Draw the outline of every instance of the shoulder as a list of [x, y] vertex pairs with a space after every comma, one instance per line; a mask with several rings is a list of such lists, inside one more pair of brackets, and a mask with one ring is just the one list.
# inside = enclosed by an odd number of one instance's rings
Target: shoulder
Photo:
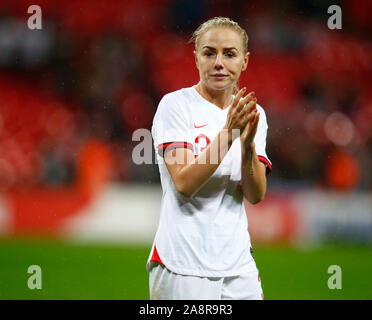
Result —
[[187, 112], [190, 100], [192, 99], [192, 88], [182, 88], [182, 89], [171, 92], [164, 95], [161, 99], [158, 106], [157, 112], [164, 113], [162, 112], [167, 112], [167, 113], [175, 111], [178, 112]]
[[187, 102], [192, 96], [192, 87], [188, 88], [184, 88], [165, 94], [160, 101], [159, 105], [162, 104], [167, 103], [171, 103], [182, 104], [183, 102]]
[[155, 114], [154, 120], [163, 119], [172, 120], [179, 119], [184, 121], [189, 119], [190, 113], [190, 106], [191, 106], [190, 102], [192, 98], [192, 94], [191, 89], [193, 88], [184, 88], [182, 89], [165, 94], [160, 101]]

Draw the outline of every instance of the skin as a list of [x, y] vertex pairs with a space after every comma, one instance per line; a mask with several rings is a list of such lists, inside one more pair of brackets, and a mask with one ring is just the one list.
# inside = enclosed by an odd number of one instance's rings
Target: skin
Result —
[[[198, 43], [198, 48], [194, 52], [196, 66], [199, 72], [200, 81], [196, 87], [199, 93], [205, 98], [224, 110], [231, 102], [231, 95], [242, 71], [246, 70], [249, 59], [249, 52], [245, 53], [243, 47], [241, 37], [236, 31], [226, 28], [213, 28], [203, 34]], [[227, 75], [224, 77], [214, 77], [215, 74], [222, 74]]]
[[206, 99], [223, 110], [230, 105], [225, 125], [208, 146], [195, 159], [191, 150], [187, 149], [174, 149], [164, 154], [165, 163], [178, 192], [187, 197], [191, 197], [205, 184], [221, 163], [236, 137], [232, 135], [232, 129], [239, 129], [242, 148], [242, 177], [241, 184], [244, 197], [251, 203], [255, 204], [263, 200], [266, 190], [266, 168], [258, 159], [255, 149], [254, 140], [259, 120], [259, 115], [256, 108], [257, 99], [253, 91], [244, 96], [246, 88], [239, 90], [234, 99], [230, 98], [242, 71], [246, 70], [249, 58], [249, 52], [245, 52], [241, 37], [236, 31], [228, 28], [215, 27], [208, 30], [200, 37], [198, 46], [194, 52], [196, 66], [199, 71], [200, 81], [196, 86], [196, 90]]

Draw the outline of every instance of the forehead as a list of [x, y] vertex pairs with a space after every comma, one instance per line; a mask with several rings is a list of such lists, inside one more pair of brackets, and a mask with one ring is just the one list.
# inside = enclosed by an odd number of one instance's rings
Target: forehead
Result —
[[242, 39], [239, 33], [231, 28], [223, 27], [213, 27], [202, 34], [199, 40], [199, 48], [203, 48], [203, 46], [207, 46], [217, 48], [229, 48], [234, 47], [240, 50], [242, 47]]

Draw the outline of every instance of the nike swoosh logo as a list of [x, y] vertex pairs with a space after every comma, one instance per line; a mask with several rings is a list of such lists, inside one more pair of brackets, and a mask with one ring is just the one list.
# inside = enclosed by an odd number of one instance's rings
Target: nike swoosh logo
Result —
[[208, 124], [203, 125], [199, 126], [196, 126], [194, 123], [194, 128], [201, 128], [207, 126]]

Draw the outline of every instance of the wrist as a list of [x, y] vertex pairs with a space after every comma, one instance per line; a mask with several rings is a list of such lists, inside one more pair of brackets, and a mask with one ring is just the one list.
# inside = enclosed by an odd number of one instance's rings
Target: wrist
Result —
[[249, 144], [245, 144], [245, 151], [249, 152], [253, 152], [255, 149], [255, 143], [253, 142]]
[[243, 158], [255, 152], [255, 144], [253, 141], [252, 143], [247, 145], [246, 143], [243, 147], [242, 145], [242, 154]]

